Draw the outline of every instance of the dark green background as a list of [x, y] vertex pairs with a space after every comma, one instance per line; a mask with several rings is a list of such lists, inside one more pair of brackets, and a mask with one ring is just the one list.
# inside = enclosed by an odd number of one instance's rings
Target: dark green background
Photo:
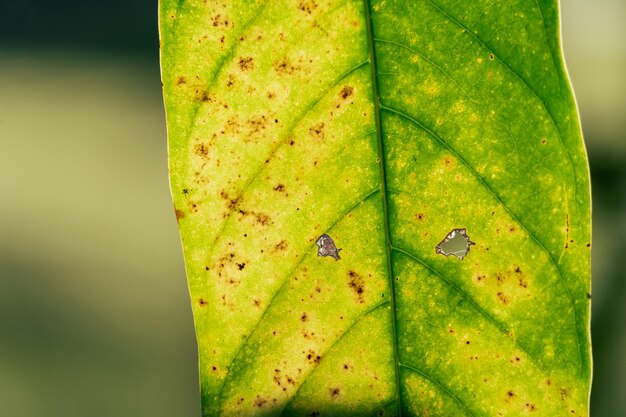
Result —
[[[26, 0], [0, 2], [0, 257], [0, 416], [200, 416], [194, 333], [182, 258], [167, 180], [166, 132], [160, 90], [156, 1], [114, 1], [104, 2]], [[593, 257], [593, 351], [595, 366], [592, 406], [592, 417], [626, 415], [626, 361], [622, 358], [626, 347], [625, 311], [626, 193], [626, 5], [622, 0], [562, 0], [565, 55], [581, 112], [592, 172], [594, 236]]]

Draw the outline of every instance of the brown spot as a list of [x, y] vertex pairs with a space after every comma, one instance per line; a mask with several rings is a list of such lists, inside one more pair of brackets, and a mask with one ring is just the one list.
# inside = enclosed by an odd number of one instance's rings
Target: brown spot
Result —
[[448, 330], [449, 333], [453, 335], [457, 333], [456, 332], [455, 329], [451, 328]]
[[339, 387], [329, 388], [329, 394], [331, 398], [332, 399], [336, 399], [340, 394], [340, 389]]
[[273, 69], [280, 75], [292, 75], [301, 69], [301, 67], [292, 63], [289, 59], [285, 57], [273, 64]]
[[526, 410], [532, 412], [536, 411], [536, 408], [534, 404], [532, 403], [526, 403], [525, 406]]
[[237, 266], [240, 271], [244, 269], [246, 264], [244, 263], [236, 263]]
[[267, 215], [263, 213], [255, 213], [255, 224], [259, 224], [263, 226], [268, 226], [271, 222], [271, 218]]
[[551, 384], [551, 379], [548, 378], [546, 381], [546, 383], [549, 387]]
[[348, 364], [344, 364], [343, 367], [344, 369], [348, 370], [349, 368]]
[[310, 349], [306, 357], [309, 362], [310, 363], [315, 364], [319, 364], [321, 360], [321, 357], [311, 350]]
[[284, 184], [278, 184], [277, 186], [273, 187], [273, 190], [279, 192], [283, 193], [285, 191], [285, 187]]
[[310, 128], [309, 129], [309, 134], [320, 139], [324, 139], [324, 130], [325, 124], [322, 122]]
[[507, 296], [502, 292], [498, 292], [497, 295], [497, 296], [502, 303], [506, 305], [510, 304], [509, 303], [509, 300]]
[[545, 138], [541, 140], [541, 144], [546, 144], [547, 142], [547, 141]]
[[486, 280], [487, 276], [484, 274], [479, 275], [475, 276], [475, 281], [479, 283], [483, 281], [484, 280]]
[[254, 404], [255, 406], [260, 408], [264, 406], [267, 402], [267, 400], [262, 397], [261, 398], [258, 394], [254, 402]]
[[176, 82], [177, 86], [178, 85], [186, 84], [187, 83], [187, 79], [183, 76], [179, 76]]
[[515, 356], [513, 357], [508, 361], [511, 363], [520, 363], [521, 359], [519, 356]]
[[193, 201], [189, 201], [188, 203], [188, 207], [190, 212], [197, 213], [199, 209], [199, 205], [198, 203]]
[[208, 303], [205, 299], [201, 298], [198, 300], [198, 304], [202, 307], [206, 306]]
[[211, 102], [212, 100], [207, 91], [202, 91], [200, 95], [200, 100], [203, 102]]
[[308, 318], [306, 312], [304, 312], [301, 317], [301, 321], [304, 322], [306, 322]]
[[212, 371], [215, 371], [213, 372], [217, 371], [218, 368], [216, 366], [212, 366]]
[[292, 146], [295, 144], [295, 140], [292, 139], [292, 141], [291, 139], [289, 143], [291, 147]]
[[523, 288], [527, 288], [528, 287], [527, 280], [526, 282], [523, 278], [519, 278], [518, 281], [518, 285]]
[[489, 59], [492, 60], [496, 59], [495, 58], [494, 54], [492, 53], [489, 54]]
[[215, 27], [222, 26], [227, 27], [229, 26], [229, 22], [227, 17], [225, 16], [222, 17], [220, 13], [211, 17], [211, 21], [213, 26]]
[[197, 155], [203, 158], [207, 158], [208, 157], [209, 149], [207, 145], [203, 143], [199, 143], [194, 146], [194, 150]]
[[587, 299], [591, 299], [592, 297], [593, 296], [589, 293], [586, 293]]
[[241, 71], [245, 71], [252, 70], [254, 67], [254, 61], [252, 57], [240, 57], [238, 62], [238, 66]]
[[287, 241], [283, 240], [282, 240], [277, 244], [275, 245], [274, 249], [277, 251], [281, 251], [285, 250], [288, 246], [288, 245]]
[[256, 299], [255, 300], [254, 298], [253, 303], [255, 307], [260, 307], [260, 300]]
[[181, 210], [177, 209], [175, 209], [175, 213], [177, 221], [185, 217], [185, 212]]
[[418, 222], [422, 222], [424, 218], [425, 215], [422, 213], [417, 213], [419, 214], [415, 214], [417, 215], [415, 216]]
[[363, 277], [354, 271], [350, 270], [348, 273], [349, 278], [348, 285], [355, 293], [358, 297], [360, 303], [364, 303], [363, 295], [364, 291], [365, 282]]
[[349, 97], [353, 95], [353, 91], [354, 91], [353, 87], [349, 86], [344, 86], [341, 91], [340, 94], [340, 95], [343, 99], [347, 99]]
[[301, 0], [298, 5], [298, 9], [311, 15], [313, 11], [317, 8], [317, 4], [315, 1], [311, 0]]
[[510, 399], [511, 398], [515, 396], [515, 393], [511, 390], [510, 389], [507, 393], [507, 395]]

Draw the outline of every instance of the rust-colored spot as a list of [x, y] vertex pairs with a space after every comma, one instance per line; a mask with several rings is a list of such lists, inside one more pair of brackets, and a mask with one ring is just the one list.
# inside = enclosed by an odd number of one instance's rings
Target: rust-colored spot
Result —
[[503, 292], [499, 292], [498, 291], [497, 296], [502, 303], [506, 305], [510, 304], [509, 303], [509, 299]]
[[209, 149], [207, 145], [203, 143], [199, 143], [194, 146], [194, 152], [199, 156], [203, 158], [204, 158], [208, 157]]
[[286, 249], [288, 246], [288, 245], [287, 241], [283, 240], [282, 240], [276, 245], [275, 245], [274, 249], [278, 251], [282, 251]]
[[238, 66], [241, 71], [245, 71], [252, 70], [254, 67], [254, 59], [251, 57], [240, 57], [238, 62]]
[[329, 394], [331, 398], [332, 399], [336, 399], [340, 394], [340, 389], [339, 387], [329, 388]]
[[489, 59], [492, 60], [496, 59], [495, 58], [494, 54], [492, 53], [489, 54]]
[[216, 366], [212, 366], [212, 371], [216, 372], [218, 368]]
[[262, 397], [261, 398], [258, 394], [254, 402], [254, 404], [255, 406], [260, 408], [264, 406], [267, 402], [267, 400]]
[[302, 322], [306, 322], [308, 319], [306, 312], [304, 312], [301, 317], [302, 318], [300, 318]]
[[175, 209], [175, 211], [176, 219], [179, 220], [185, 217], [185, 212], [181, 210], [177, 209]]
[[425, 215], [423, 213], [419, 213], [415, 215], [416, 219], [418, 222], [422, 222], [424, 219]]
[[536, 411], [536, 407], [535, 404], [531, 403], [526, 403], [525, 406], [526, 410], [530, 412], [532, 412]]
[[227, 17], [220, 14], [217, 14], [211, 17], [212, 26], [216, 27], [221, 26], [228, 27], [230, 23]]
[[306, 357], [309, 362], [310, 363], [315, 364], [319, 364], [321, 360], [321, 356], [317, 355], [314, 351], [310, 350], [309, 350], [306, 356]]
[[313, 14], [311, 13], [318, 7], [316, 2], [312, 0], [301, 0], [298, 5], [298, 9], [309, 14]]
[[263, 226], [267, 226], [271, 223], [271, 219], [267, 214], [261, 213], [255, 213], [255, 223]]
[[348, 97], [352, 96], [354, 91], [353, 87], [349, 86], [344, 86], [341, 91], [340, 94], [340, 95], [343, 99], [347, 99]]
[[273, 188], [274, 191], [281, 192], [281, 193], [285, 191], [285, 187], [284, 184], [279, 184], [274, 187]]
[[201, 307], [203, 307], [207, 305], [209, 303], [203, 298], [199, 298], [198, 303]]
[[187, 81], [186, 77], [183, 76], [179, 76], [176, 81], [176, 84], [179, 85], [186, 84], [187, 82]]
[[309, 134], [320, 139], [324, 139], [324, 130], [325, 124], [322, 122], [310, 128], [309, 129]]
[[273, 69], [280, 75], [291, 75], [300, 70], [302, 68], [298, 65], [295, 65], [286, 57], [278, 61], [273, 64]]
[[363, 296], [365, 284], [363, 277], [351, 269], [348, 273], [349, 280], [348, 285], [355, 293], [358, 297], [360, 303], [364, 302]]

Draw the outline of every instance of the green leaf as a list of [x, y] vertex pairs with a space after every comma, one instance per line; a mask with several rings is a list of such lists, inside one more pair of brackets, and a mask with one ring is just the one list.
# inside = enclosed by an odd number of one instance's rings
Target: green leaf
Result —
[[[589, 333], [590, 252], [590, 196], [587, 164], [574, 101], [562, 59], [556, 1], [342, 1], [160, 0], [162, 71], [168, 128], [171, 189], [181, 233], [197, 334], [204, 415], [258, 415], [585, 416], [587, 412], [591, 369]], [[443, 241], [453, 229], [466, 229], [467, 240]], [[329, 239], [315, 244], [324, 233], [331, 238], [340, 260], [317, 254], [335, 253]]]

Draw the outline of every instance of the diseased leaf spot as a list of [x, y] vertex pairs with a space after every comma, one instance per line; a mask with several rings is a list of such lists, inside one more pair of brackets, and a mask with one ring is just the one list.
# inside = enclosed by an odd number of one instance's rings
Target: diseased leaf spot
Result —
[[227, 27], [229, 26], [229, 22], [226, 16], [222, 17], [220, 13], [211, 17], [211, 21], [213, 26], [216, 27], [222, 26]]
[[177, 221], [185, 217], [185, 212], [181, 210], [177, 209], [175, 209], [175, 213]]
[[198, 303], [200, 307], [203, 307], [207, 305], [209, 303], [203, 298], [199, 298]]
[[331, 398], [331, 399], [335, 400], [336, 398], [340, 396], [340, 389], [339, 387], [329, 388], [329, 394]]
[[309, 134], [314, 137], [320, 139], [324, 139], [324, 132], [325, 124], [322, 122], [310, 128], [309, 129]]
[[257, 395], [255, 400], [254, 403], [255, 406], [261, 408], [267, 403], [267, 400], [262, 397], [258, 395]]
[[492, 53], [489, 54], [489, 59], [492, 60], [496, 59], [495, 58], [494, 54]]
[[498, 292], [497, 295], [498, 298], [503, 304], [508, 305], [509, 303], [509, 298], [502, 292]]
[[536, 409], [535, 404], [531, 403], [526, 403], [525, 406], [526, 410], [530, 412], [532, 412], [536, 411]]
[[353, 270], [350, 270], [348, 273], [349, 280], [348, 285], [354, 292], [358, 298], [360, 303], [364, 302], [363, 296], [365, 284], [364, 278]]
[[182, 76], [179, 76], [176, 81], [176, 85], [180, 85], [188, 83], [186, 77]]
[[349, 86], [344, 86], [341, 91], [340, 94], [341, 98], [345, 100], [346, 99], [353, 95], [354, 90], [353, 87]]
[[321, 356], [317, 355], [314, 351], [310, 350], [309, 351], [306, 356], [306, 360], [307, 359], [309, 363], [315, 364], [319, 364], [321, 360]]
[[236, 263], [237, 266], [240, 271], [244, 269], [246, 264], [244, 263]]
[[283, 193], [285, 192], [285, 188], [284, 184], [279, 184], [274, 187], [273, 186], [273, 190], [278, 192]]
[[[292, 63], [288, 58], [284, 58], [273, 64], [273, 69], [280, 75], [292, 75], [297, 72], [301, 70], [301, 67]], [[268, 97], [271, 98], [273, 97]]]
[[309, 14], [313, 14], [312, 13], [318, 6], [316, 2], [312, 0], [301, 0], [298, 5], [298, 9]]
[[302, 318], [300, 318], [302, 322], [306, 322], [308, 319], [306, 312], [304, 312], [301, 317]]
[[248, 71], [253, 69], [254, 67], [254, 61], [252, 57], [240, 57], [238, 62], [238, 66], [241, 71]]
[[194, 152], [199, 156], [203, 158], [207, 158], [208, 157], [209, 149], [207, 145], [203, 143], [199, 143], [194, 146]]

